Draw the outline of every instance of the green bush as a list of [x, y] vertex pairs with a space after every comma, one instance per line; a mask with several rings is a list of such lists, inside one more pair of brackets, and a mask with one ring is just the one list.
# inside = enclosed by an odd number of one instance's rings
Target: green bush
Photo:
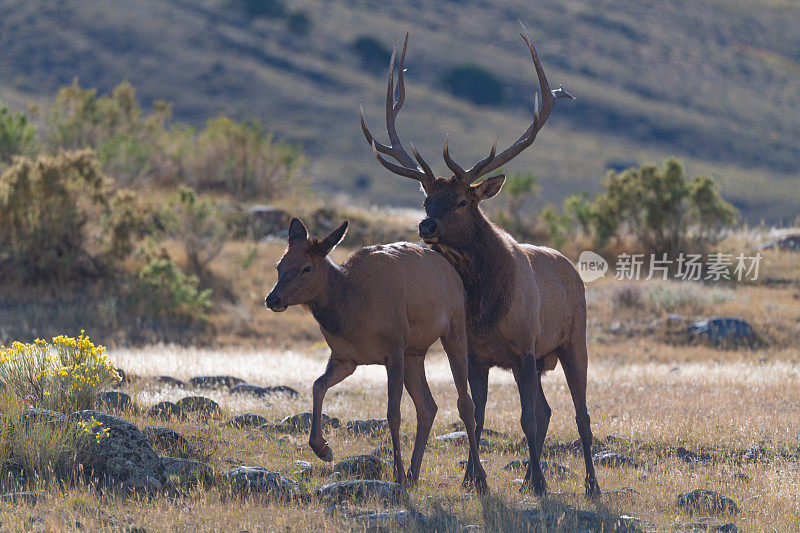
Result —
[[[116, 225], [115, 219], [106, 217], [112, 207], [117, 206], [120, 199], [117, 193], [110, 189], [108, 178], [100, 171], [98, 162], [90, 150], [74, 152], [62, 152], [52, 157], [40, 157], [35, 161], [25, 158], [17, 158], [12, 166], [0, 176], [0, 269], [5, 275], [20, 278], [27, 282], [63, 282], [106, 273], [113, 265], [109, 262], [127, 249], [126, 236]], [[101, 221], [105, 216], [108, 223], [101, 226]]]
[[199, 197], [192, 187], [182, 186], [168, 198], [166, 205], [161, 211], [160, 215], [166, 236], [182, 243], [189, 267], [192, 271], [199, 274], [203, 272], [207, 266], [221, 251], [230, 234], [225, 222], [221, 209], [211, 200]]
[[596, 246], [605, 247], [613, 238], [620, 239], [632, 236], [643, 252], [658, 254], [666, 253], [671, 258], [683, 251], [701, 250], [717, 240], [720, 230], [734, 223], [736, 210], [721, 197], [717, 184], [712, 178], [699, 176], [688, 180], [680, 163], [675, 159], [669, 159], [664, 163], [663, 170], [654, 165], [648, 164], [619, 173], [611, 171], [604, 180], [605, 191], [579, 210], [580, 217], [587, 228], [594, 231]]
[[206, 313], [211, 306], [211, 289], [199, 289], [199, 279], [195, 275], [186, 276], [170, 257], [163, 255], [150, 259], [140, 271], [137, 277], [133, 294], [133, 303], [138, 309], [140, 315], [153, 318], [172, 318], [189, 321], [203, 321], [207, 318]]
[[0, 102], [0, 164], [10, 164], [14, 155], [30, 155], [34, 149], [36, 142], [36, 129], [24, 113], [14, 113], [7, 107]]
[[447, 69], [441, 79], [442, 86], [456, 97], [462, 98], [479, 105], [499, 105], [505, 101], [505, 85], [503, 81], [481, 66], [472, 64], [462, 64]]

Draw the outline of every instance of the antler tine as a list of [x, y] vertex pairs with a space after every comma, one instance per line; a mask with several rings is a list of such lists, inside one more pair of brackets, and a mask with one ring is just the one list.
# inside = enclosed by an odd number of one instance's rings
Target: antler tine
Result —
[[499, 133], [498, 133], [495, 141], [488, 155], [466, 171], [466, 174], [468, 183], [472, 183], [480, 177], [482, 169], [490, 163], [494, 159], [499, 139]]
[[432, 182], [436, 180], [436, 177], [431, 168], [418, 152], [416, 151], [412, 142], [410, 142], [410, 148], [414, 156], [430, 181]]
[[528, 47], [532, 58], [539, 82], [542, 99], [541, 109], [538, 105], [538, 98], [534, 94], [534, 116], [531, 124], [513, 144], [504, 150], [495, 157], [490, 159], [483, 165], [481, 161], [468, 171], [468, 177], [470, 184], [482, 176], [506, 164], [534, 142], [538, 132], [543, 126], [559, 98], [567, 98], [574, 99], [574, 97], [560, 86], [557, 90], [551, 90], [544, 71], [529, 33], [524, 24], [520, 21], [522, 29], [521, 36]]
[[[403, 69], [409, 34], [407, 31], [400, 59], [397, 87], [396, 86], [397, 96], [395, 100], [394, 66], [398, 48], [398, 38], [396, 38], [390, 61], [386, 98], [386, 124], [390, 145], [382, 144], [376, 141], [366, 125], [362, 101], [361, 106], [361, 122], [362, 130], [368, 143], [373, 147], [373, 151], [381, 164], [391, 172], [420, 181], [425, 185], [434, 177], [427, 164], [420, 167], [414, 160], [404, 149], [397, 133], [395, 123], [397, 114], [400, 110], [404, 102], [405, 96]], [[379, 156], [378, 152], [382, 153], [395, 159], [400, 165], [395, 164]]]
[[449, 145], [449, 132], [446, 136], [446, 139], [443, 150], [443, 156], [445, 160], [447, 166], [453, 171], [456, 178], [463, 181], [466, 181], [466, 174], [463, 168], [461, 167], [450, 157], [448, 145]]

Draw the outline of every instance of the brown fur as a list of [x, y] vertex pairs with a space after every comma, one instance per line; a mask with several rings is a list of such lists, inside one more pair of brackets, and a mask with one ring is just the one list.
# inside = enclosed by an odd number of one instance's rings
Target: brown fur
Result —
[[[305, 227], [295, 218], [290, 227], [290, 244], [278, 265], [279, 280], [266, 300], [271, 309], [281, 311], [290, 305], [301, 305], [313, 314], [331, 350], [327, 370], [315, 383], [312, 425], [309, 443], [319, 457], [328, 461], [332, 459], [332, 453], [320, 430], [322, 403], [327, 390], [352, 373], [359, 364], [381, 364], [387, 367], [389, 386], [389, 404], [387, 413], [394, 449], [395, 478], [402, 484], [405, 480], [399, 444], [400, 402], [404, 383], [417, 408], [417, 435], [408, 476], [412, 482], [417, 480], [425, 447], [437, 409], [425, 379], [424, 356], [432, 343], [440, 338], [449, 358], [458, 394], [458, 408], [467, 429], [470, 446], [470, 457], [477, 459], [478, 455], [473, 403], [468, 392], [468, 369], [464, 290], [459, 276], [440, 255], [430, 250], [408, 243], [371, 246], [357, 251], [341, 266], [335, 264], [326, 256], [345, 234], [346, 222], [322, 241], [308, 239]], [[485, 472], [477, 480], [478, 489], [485, 489]]]

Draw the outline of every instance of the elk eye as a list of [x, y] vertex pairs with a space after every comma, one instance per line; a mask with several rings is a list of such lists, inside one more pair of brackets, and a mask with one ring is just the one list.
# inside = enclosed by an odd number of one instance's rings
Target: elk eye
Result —
[[463, 200], [457, 204], [457, 207], [462, 207], [466, 206], [467, 203], [466, 200]]
[[310, 272], [311, 270], [311, 266], [306, 266], [308, 267], [303, 268], [301, 272], [301, 274], [306, 274]]

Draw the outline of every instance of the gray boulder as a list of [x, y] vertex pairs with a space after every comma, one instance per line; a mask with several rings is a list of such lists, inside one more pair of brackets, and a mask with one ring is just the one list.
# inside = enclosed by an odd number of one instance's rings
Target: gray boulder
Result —
[[197, 456], [197, 452], [187, 439], [173, 429], [167, 427], [153, 426], [149, 426], [142, 429], [143, 433], [152, 447], [157, 450], [170, 456], [185, 458]]
[[228, 480], [232, 491], [236, 494], [258, 493], [273, 498], [285, 500], [291, 500], [303, 496], [296, 482], [277, 473], [268, 470], [262, 467], [252, 467], [242, 466], [232, 469], [223, 476]]
[[347, 430], [355, 434], [359, 434], [372, 435], [384, 432], [388, 429], [388, 422], [386, 418], [382, 418], [378, 419], [358, 420], [348, 421], [346, 425]]
[[201, 461], [184, 458], [180, 458], [165, 456], [160, 456], [163, 465], [167, 476], [176, 480], [179, 484], [184, 485], [195, 486], [199, 484], [208, 485], [213, 481], [213, 469], [207, 464]]
[[249, 428], [262, 426], [268, 423], [267, 419], [263, 416], [252, 413], [244, 413], [231, 418], [223, 425], [238, 428]]
[[637, 466], [635, 462], [629, 457], [620, 453], [611, 451], [601, 451], [593, 456], [593, 462], [601, 466], [612, 468], [623, 466]]
[[127, 420], [98, 411], [87, 410], [71, 414], [69, 419], [91, 423], [91, 419], [102, 424], [93, 428], [93, 433], [84, 433], [77, 451], [76, 461], [81, 466], [88, 481], [93, 481], [107, 488], [127, 493], [153, 492], [167, 489], [170, 485], [161, 459], [138, 428]]
[[345, 481], [338, 481], [324, 485], [318, 489], [317, 493], [319, 497], [328, 503], [350, 500], [363, 501], [377, 501], [387, 504], [395, 504], [407, 500], [407, 494], [401, 485], [392, 482], [375, 480], [347, 480]]
[[221, 412], [220, 406], [214, 400], [201, 396], [191, 396], [180, 399], [176, 404], [182, 411], [189, 412], [199, 413], [207, 416], [216, 415]]
[[371, 479], [380, 479], [383, 466], [381, 461], [376, 457], [372, 455], [359, 455], [353, 457], [347, 458], [335, 464], [333, 470], [335, 472], [339, 472], [344, 478]]
[[174, 387], [179, 388], [183, 388], [187, 385], [182, 381], [173, 377], [169, 376], [162, 375], [155, 378], [156, 381], [165, 385]]
[[213, 388], [211, 389], [224, 388], [231, 389], [239, 384], [246, 383], [243, 379], [231, 376], [198, 376], [190, 379], [189, 383], [192, 387], [199, 388]]
[[757, 345], [758, 338], [752, 326], [743, 319], [735, 317], [716, 317], [693, 323], [686, 331], [689, 342], [706, 342], [714, 346], [734, 348], [743, 347], [753, 347]]
[[[312, 413], [308, 412], [287, 416], [278, 423], [274, 429], [290, 432], [298, 432], [311, 430]], [[341, 425], [338, 418], [330, 417], [323, 413], [321, 416], [321, 421], [322, 429], [337, 428]]]
[[737, 504], [731, 499], [716, 492], [704, 489], [696, 489], [686, 494], [679, 495], [677, 505], [692, 512], [717, 513], [726, 513], [735, 515], [739, 512]]
[[107, 390], [109, 391], [102, 391], [97, 393], [96, 398], [98, 407], [113, 410], [126, 410], [132, 407], [133, 405], [131, 398], [129, 395], [121, 391]]
[[183, 411], [177, 404], [167, 401], [162, 401], [151, 407], [148, 413], [150, 416], [168, 419], [173, 417], [180, 418], [186, 417]]

